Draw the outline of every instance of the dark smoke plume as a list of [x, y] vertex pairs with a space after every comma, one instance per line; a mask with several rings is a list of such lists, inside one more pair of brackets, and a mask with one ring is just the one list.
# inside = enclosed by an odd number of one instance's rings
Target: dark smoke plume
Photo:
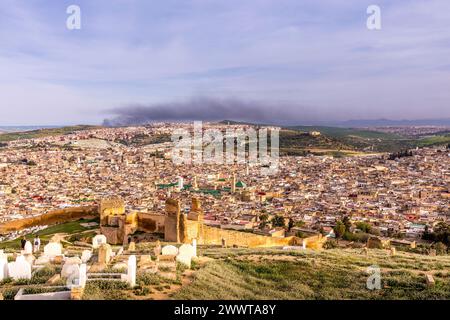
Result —
[[163, 103], [148, 105], [131, 105], [108, 110], [108, 113], [114, 116], [110, 119], [105, 119], [104, 125], [109, 126], [115, 126], [138, 125], [161, 121], [171, 121], [178, 122], [199, 120], [200, 121], [212, 121], [229, 120], [271, 124], [274, 123], [296, 123], [302, 116], [303, 120], [305, 115], [303, 108], [283, 103], [278, 104], [244, 101], [236, 99], [218, 99], [199, 97], [183, 102]]

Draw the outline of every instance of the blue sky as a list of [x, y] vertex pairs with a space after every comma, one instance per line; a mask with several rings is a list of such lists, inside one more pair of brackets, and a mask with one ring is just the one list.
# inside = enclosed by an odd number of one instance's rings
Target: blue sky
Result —
[[[146, 0], [72, 1], [52, 0], [0, 0], [0, 125], [99, 123], [108, 116], [107, 110], [130, 105], [148, 105], [189, 100], [195, 97], [234, 99], [288, 106], [294, 109], [299, 120], [338, 120], [376, 118], [408, 119], [450, 118], [450, 0], [401, 0], [393, 1], [369, 0], [172, 0], [156, 1]], [[382, 30], [372, 32], [366, 28], [366, 7], [372, 4], [381, 6]], [[82, 30], [66, 29], [66, 8], [73, 4], [80, 5], [82, 14]]]

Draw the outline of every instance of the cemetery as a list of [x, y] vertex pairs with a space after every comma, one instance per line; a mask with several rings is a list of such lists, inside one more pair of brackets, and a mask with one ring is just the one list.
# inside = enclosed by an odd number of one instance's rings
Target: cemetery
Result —
[[68, 243], [56, 234], [39, 252], [34, 252], [31, 242], [27, 241], [23, 250], [0, 250], [0, 299], [17, 300], [45, 300], [120, 299], [168, 298], [170, 292], [180, 288], [182, 284], [190, 282], [187, 278], [192, 277], [192, 269], [198, 262], [196, 240], [191, 244], [163, 244], [159, 242], [138, 244], [131, 242], [127, 247], [108, 244], [104, 235], [98, 234], [92, 238], [91, 243], [77, 241], [76, 245]]

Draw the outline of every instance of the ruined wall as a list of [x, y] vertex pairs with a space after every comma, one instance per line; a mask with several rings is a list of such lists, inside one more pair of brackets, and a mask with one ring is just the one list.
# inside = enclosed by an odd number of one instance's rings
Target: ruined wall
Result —
[[101, 200], [99, 207], [99, 210], [100, 220], [102, 224], [108, 224], [107, 220], [108, 216], [115, 215], [122, 216], [120, 215], [125, 215], [125, 204], [123, 199], [119, 197], [115, 196], [116, 197], [109, 197]]
[[85, 206], [81, 207], [73, 207], [67, 208], [51, 211], [47, 213], [40, 216], [34, 217], [11, 221], [6, 222], [0, 225], [0, 234], [2, 234], [23, 229], [41, 225], [52, 225], [66, 222], [70, 221], [74, 221], [83, 218], [94, 217], [98, 216], [98, 206]]
[[[198, 244], [218, 245], [222, 245], [222, 238], [226, 241], [227, 246], [233, 246], [233, 245], [249, 247], [263, 247], [280, 246], [295, 245], [299, 243], [298, 237], [277, 238], [259, 235], [231, 230], [226, 230], [214, 227], [197, 224], [198, 234]], [[188, 233], [191, 237], [195, 232], [195, 224], [189, 224]], [[188, 239], [184, 242], [192, 241], [192, 239]]]
[[202, 227], [203, 229], [203, 224], [202, 224], [197, 221], [189, 220], [190, 219], [186, 220], [185, 230], [184, 231], [185, 237], [183, 240], [184, 243], [191, 243], [193, 239], [197, 239], [199, 243], [203, 240], [201, 238], [203, 234]]
[[123, 242], [123, 235], [121, 238], [120, 233], [121, 233], [118, 227], [115, 227], [101, 226], [100, 229], [101, 234], [105, 235], [107, 240], [107, 243], [112, 244], [119, 244]]
[[140, 231], [152, 233], [164, 233], [165, 229], [164, 224], [165, 226], [166, 216], [164, 215], [159, 214], [143, 213], [137, 213], [137, 222], [138, 230]]
[[324, 247], [323, 246], [327, 240], [328, 239], [321, 234], [317, 234], [319, 235], [316, 235], [305, 238], [302, 239], [302, 246], [303, 244], [307, 247], [305, 248], [313, 249], [318, 250], [316, 249], [321, 249]]
[[205, 225], [196, 221], [186, 220], [186, 224], [183, 233], [185, 236], [181, 241], [185, 243], [190, 243], [193, 239], [197, 239], [198, 244], [211, 245], [221, 245], [224, 238], [227, 246], [232, 246], [234, 245], [248, 247], [263, 247], [286, 246], [298, 246], [302, 245], [304, 240], [307, 248], [312, 249], [322, 249], [323, 245], [328, 239], [321, 235], [317, 235], [306, 238], [299, 238], [294, 236], [282, 238], [272, 237], [250, 233], [231, 230], [222, 229]]

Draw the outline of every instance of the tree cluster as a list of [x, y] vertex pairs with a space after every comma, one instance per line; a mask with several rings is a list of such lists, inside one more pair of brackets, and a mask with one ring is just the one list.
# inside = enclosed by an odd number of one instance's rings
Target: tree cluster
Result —
[[413, 156], [413, 152], [410, 150], [403, 150], [405, 151], [400, 151], [395, 153], [391, 153], [388, 158], [388, 160], [394, 160], [399, 159], [405, 157], [409, 157]]

